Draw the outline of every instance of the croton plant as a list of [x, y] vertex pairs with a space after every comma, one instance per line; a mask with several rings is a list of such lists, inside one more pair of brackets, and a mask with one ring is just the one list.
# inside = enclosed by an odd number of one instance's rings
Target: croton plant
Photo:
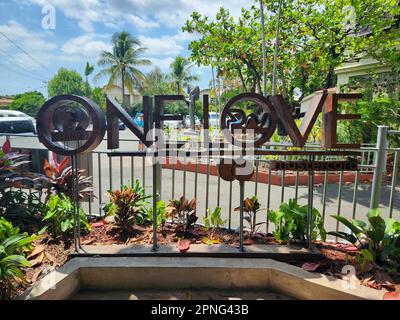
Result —
[[[53, 152], [52, 160], [53, 164], [50, 164], [48, 160], [45, 160], [43, 168], [45, 174], [48, 178], [48, 182], [46, 200], [47, 201], [52, 194], [63, 194], [73, 199], [73, 191], [74, 177], [73, 173], [72, 168], [69, 164], [69, 158], [65, 158], [59, 163], [56, 156]], [[79, 195], [80, 200], [84, 200], [88, 198], [93, 190], [92, 180], [91, 177], [84, 176], [83, 174], [85, 170], [81, 169], [78, 169], [78, 176], [77, 174]]]

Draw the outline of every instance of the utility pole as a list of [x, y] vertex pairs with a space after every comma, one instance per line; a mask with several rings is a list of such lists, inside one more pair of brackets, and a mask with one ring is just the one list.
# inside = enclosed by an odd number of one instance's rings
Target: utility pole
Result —
[[261, 19], [262, 35], [262, 49], [263, 69], [263, 95], [266, 96], [267, 96], [267, 81], [266, 62], [266, 51], [265, 32], [265, 28], [264, 13], [263, 0], [260, 0], [260, 15]]
[[277, 69], [278, 51], [279, 43], [279, 39], [280, 25], [282, 6], [283, 0], [280, 0], [279, 4], [277, 22], [277, 26], [275, 40], [274, 56], [273, 65], [272, 87], [272, 95], [276, 95], [276, 87]]

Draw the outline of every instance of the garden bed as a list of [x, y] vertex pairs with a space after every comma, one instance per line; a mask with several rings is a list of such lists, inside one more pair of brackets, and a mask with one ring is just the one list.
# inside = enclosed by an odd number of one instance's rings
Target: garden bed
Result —
[[[317, 241], [315, 245], [321, 254], [318, 259], [312, 259], [308, 262], [292, 259], [291, 264], [313, 273], [322, 274], [340, 279], [344, 278], [343, 267], [353, 265], [357, 273], [358, 283], [365, 286], [393, 295], [395, 291], [400, 289], [400, 274], [390, 277], [378, 267], [363, 273], [359, 273], [355, 257], [358, 252], [357, 248], [351, 245], [342, 243]], [[137, 256], [133, 253], [147, 252], [147, 256], [151, 256], [152, 231], [151, 226], [139, 226], [126, 238], [121, 238], [114, 225], [97, 221], [92, 224], [92, 231], [82, 237], [81, 242], [84, 248], [91, 247], [91, 255], [102, 256], [102, 254], [120, 256]], [[215, 251], [216, 256], [224, 252], [218, 246], [225, 246], [225, 252], [239, 252], [237, 248], [239, 241], [238, 234], [231, 230], [221, 228], [214, 231], [212, 235], [218, 244], [205, 244], [205, 237], [211, 238], [210, 231], [201, 226], [195, 226], [181, 238], [177, 236], [176, 226], [170, 225], [162, 232], [158, 232], [158, 238], [161, 252], [174, 251], [179, 254], [179, 242], [183, 239], [191, 244], [188, 249], [180, 254], [182, 256], [190, 256], [197, 252], [206, 251], [210, 252]], [[51, 272], [65, 264], [69, 259], [71, 254], [75, 256], [85, 256], [85, 252], [78, 254], [74, 254], [74, 245], [70, 242], [56, 241], [46, 234], [40, 239], [35, 241], [33, 252], [27, 257], [33, 267], [24, 270], [26, 276], [27, 284], [20, 284], [16, 293], [20, 294]], [[251, 243], [246, 236], [246, 250], [250, 252], [259, 251], [264, 247], [277, 247], [287, 250], [288, 245], [281, 245], [269, 234], [257, 233]], [[108, 251], [103, 249], [108, 247]]]

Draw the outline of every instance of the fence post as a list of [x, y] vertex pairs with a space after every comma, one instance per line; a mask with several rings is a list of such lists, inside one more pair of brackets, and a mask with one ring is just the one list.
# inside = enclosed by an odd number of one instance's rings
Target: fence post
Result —
[[387, 144], [387, 134], [388, 126], [378, 126], [377, 140], [376, 147], [374, 163], [374, 172], [372, 184], [371, 189], [371, 195], [370, 208], [374, 209], [379, 207], [380, 193], [383, 173], [386, 171], [386, 158], [387, 150], [386, 152]]

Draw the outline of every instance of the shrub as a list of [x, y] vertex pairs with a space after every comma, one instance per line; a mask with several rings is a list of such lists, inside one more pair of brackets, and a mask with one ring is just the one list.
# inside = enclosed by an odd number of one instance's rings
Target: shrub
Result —
[[144, 188], [140, 187], [138, 179], [136, 180], [133, 188], [123, 185], [120, 190], [108, 191], [110, 198], [110, 202], [104, 208], [107, 215], [115, 217], [115, 224], [125, 233], [129, 233], [132, 229], [133, 225], [139, 223], [143, 223], [146, 216], [148, 202], [145, 200], [152, 196], [146, 196], [145, 193]]
[[25, 281], [22, 269], [24, 267], [31, 267], [25, 256], [25, 252], [32, 249], [31, 244], [36, 238], [25, 233], [20, 233], [18, 228], [14, 228], [11, 223], [3, 218], [0, 218], [0, 300], [10, 298], [15, 284], [15, 280], [18, 279], [22, 281]]
[[40, 175], [31, 173], [26, 171], [23, 175], [20, 172], [22, 171], [22, 167], [30, 162], [28, 159], [28, 155], [17, 152], [11, 152], [10, 142], [6, 141], [3, 145], [0, 151], [0, 193], [3, 194], [8, 189], [14, 187], [16, 188], [23, 187], [41, 188], [43, 181], [44, 177]]
[[204, 222], [206, 228], [211, 228], [216, 229], [225, 224], [227, 220], [223, 220], [221, 216], [221, 209], [220, 207], [216, 207], [211, 213], [211, 209], [207, 209], [207, 216], [203, 218]]
[[45, 98], [42, 93], [41, 93], [37, 91], [33, 91], [31, 92], [27, 92], [22, 94], [16, 95], [10, 106], [10, 109], [20, 111], [30, 116], [35, 117], [37, 116], [38, 112], [43, 104], [45, 103]]
[[[275, 239], [286, 242], [291, 239], [296, 241], [305, 242], [307, 231], [307, 219], [308, 205], [300, 206], [295, 199], [291, 199], [286, 203], [282, 203], [280, 206], [278, 211], [269, 210], [267, 214], [268, 221], [274, 223], [275, 229], [273, 232]], [[315, 208], [313, 208], [312, 213], [313, 226], [312, 235], [312, 240], [316, 240], [319, 235], [324, 241], [326, 238], [326, 232], [323, 225], [323, 220], [319, 211]]]
[[373, 262], [389, 263], [398, 267], [400, 264], [400, 222], [393, 219], [383, 219], [380, 215], [380, 209], [372, 209], [367, 214], [368, 223], [358, 220], [349, 221], [349, 220], [341, 216], [331, 216], [351, 230], [351, 233], [339, 231], [328, 232], [328, 234], [335, 236], [348, 241], [360, 249], [360, 253], [357, 258], [358, 262], [362, 268], [368, 263]]
[[[65, 195], [61, 194], [62, 195], [50, 195], [49, 199], [46, 206], [46, 212], [45, 216], [43, 220], [46, 224], [46, 229], [52, 236], [56, 238], [61, 236], [65, 241], [73, 234], [74, 226], [74, 205], [71, 199]], [[90, 225], [86, 214], [82, 208], [80, 208], [79, 213], [81, 231], [85, 232], [90, 230]]]
[[37, 232], [42, 226], [42, 216], [45, 211], [46, 205], [40, 201], [40, 197], [33, 193], [28, 193], [22, 190], [9, 190], [4, 193], [0, 200], [0, 216], [4, 216], [9, 221], [24, 231]]
[[[163, 231], [163, 228], [167, 219], [166, 209], [166, 205], [164, 201], [158, 201], [157, 204], [157, 226], [159, 227], [161, 226]], [[148, 216], [147, 214], [146, 220], [150, 223], [154, 222], [153, 221], [153, 207], [150, 207], [148, 211]]]
[[[243, 205], [244, 214], [244, 218], [248, 223], [250, 227], [250, 237], [254, 237], [254, 236], [257, 231], [257, 227], [265, 223], [265, 222], [256, 223], [256, 219], [257, 213], [262, 210], [263, 210], [260, 206], [257, 196], [254, 195], [253, 197], [245, 199]], [[240, 211], [240, 207], [238, 207], [233, 210], [237, 211]]]
[[[49, 198], [51, 194], [63, 194], [73, 199], [74, 181], [74, 177], [71, 166], [68, 166], [68, 157], [59, 163], [56, 160], [55, 155], [53, 152], [54, 157], [53, 160], [55, 164], [54, 166], [50, 164], [47, 160], [45, 160], [43, 169], [48, 179], [46, 202]], [[84, 170], [78, 169], [78, 184], [79, 196], [80, 200], [88, 199], [93, 190], [92, 182], [91, 177], [87, 177], [83, 175]]]
[[219, 239], [214, 239], [214, 235], [217, 228], [218, 228], [226, 223], [226, 220], [223, 220], [221, 216], [221, 209], [220, 207], [216, 207], [211, 213], [211, 209], [207, 209], [207, 216], [203, 218], [205, 226], [205, 227], [211, 229], [211, 234], [209, 238], [205, 236], [202, 240], [204, 244], [205, 243], [209, 245], [211, 245], [215, 243], [219, 243]]
[[171, 200], [166, 208], [167, 216], [172, 218], [173, 222], [177, 221], [176, 222], [184, 228], [184, 231], [187, 231], [190, 227], [194, 225], [198, 218], [196, 215], [196, 199], [194, 198], [189, 201], [182, 196], [180, 199], [175, 199]]

